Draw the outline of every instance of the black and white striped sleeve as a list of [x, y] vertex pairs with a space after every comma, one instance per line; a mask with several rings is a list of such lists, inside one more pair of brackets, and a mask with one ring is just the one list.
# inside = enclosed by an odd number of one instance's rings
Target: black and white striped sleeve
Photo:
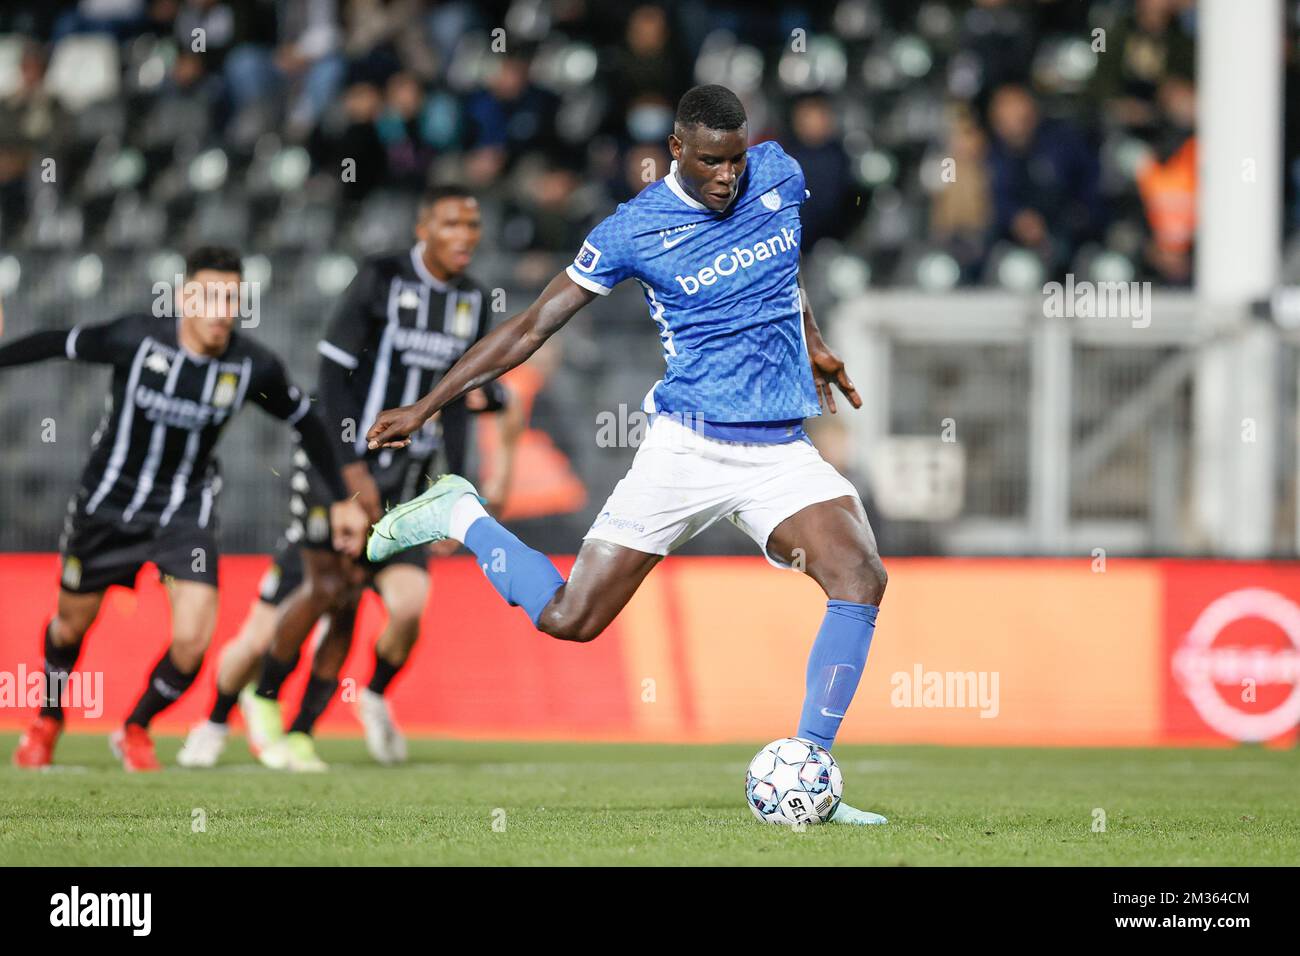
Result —
[[255, 369], [250, 399], [273, 416], [295, 426], [311, 411], [311, 398], [289, 381], [286, 371], [279, 360], [269, 355], [255, 358]]
[[63, 358], [91, 363], [112, 364], [125, 358], [128, 362], [138, 343], [138, 338], [132, 344], [126, 341], [130, 336], [126, 318], [121, 318], [110, 322], [77, 326], [69, 330], [45, 331], [33, 333], [0, 346], [0, 367], [27, 364], [53, 358]]
[[371, 338], [372, 317], [381, 298], [378, 293], [379, 283], [378, 270], [373, 262], [366, 262], [351, 282], [335, 309], [325, 335], [318, 345], [318, 351], [323, 359], [350, 372], [355, 371], [360, 365]]
[[302, 440], [301, 445], [311, 463], [327, 482], [336, 501], [347, 497], [345, 486], [340, 470], [341, 462], [336, 449], [338, 443], [318, 414], [314, 411], [310, 397], [290, 382], [283, 366], [278, 359], [266, 354], [255, 360], [258, 366], [250, 396], [253, 401], [274, 417], [281, 419], [294, 427]]

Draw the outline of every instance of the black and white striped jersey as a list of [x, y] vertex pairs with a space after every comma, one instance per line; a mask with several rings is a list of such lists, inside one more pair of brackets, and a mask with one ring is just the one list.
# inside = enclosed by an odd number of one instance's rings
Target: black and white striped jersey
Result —
[[382, 410], [411, 404], [432, 389], [440, 378], [489, 327], [484, 289], [465, 275], [445, 283], [430, 274], [422, 259], [421, 243], [408, 251], [367, 259], [349, 287], [318, 348], [323, 358], [317, 396], [327, 426], [342, 435], [347, 445], [342, 456], [345, 461], [366, 460], [381, 488], [400, 486], [413, 464], [428, 462], [452, 436], [443, 432], [448, 417], [463, 429], [463, 407], [434, 419], [413, 435], [407, 448], [368, 451], [365, 434]]
[[137, 313], [103, 324], [76, 327], [67, 334], [65, 348], [67, 358], [114, 366], [113, 382], [105, 413], [94, 435], [92, 452], [74, 502], [79, 512], [126, 524], [174, 525], [182, 521], [207, 527], [212, 520], [213, 503], [220, 486], [219, 465], [212, 452], [227, 422], [248, 401], [295, 426], [312, 411], [310, 399], [290, 382], [279, 359], [259, 344], [234, 332], [225, 353], [218, 357], [198, 356], [179, 345], [178, 320]]

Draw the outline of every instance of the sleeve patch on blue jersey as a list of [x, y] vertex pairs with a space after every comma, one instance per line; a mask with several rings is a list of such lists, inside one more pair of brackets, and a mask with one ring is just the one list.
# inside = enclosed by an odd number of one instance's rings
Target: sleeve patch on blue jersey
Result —
[[574, 262], [574, 266], [585, 273], [592, 273], [596, 267], [601, 254], [600, 250], [596, 249], [590, 242], [584, 241], [583, 245], [579, 253]]

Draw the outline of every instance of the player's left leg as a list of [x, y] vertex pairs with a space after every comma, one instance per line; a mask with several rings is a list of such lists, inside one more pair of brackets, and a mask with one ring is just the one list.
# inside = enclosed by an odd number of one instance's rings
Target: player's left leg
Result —
[[768, 539], [768, 551], [784, 563], [802, 564], [804, 571], [822, 587], [829, 604], [809, 660], [806, 695], [797, 734], [830, 749], [858, 684], [864, 667], [888, 576], [876, 551], [875, 539], [859, 499], [853, 495], [809, 505], [780, 523]]
[[352, 646], [360, 595], [358, 591], [351, 591], [345, 600], [321, 618], [307, 683], [304, 689], [298, 712], [288, 730], [289, 734], [312, 734], [316, 723], [327, 707], [339, 685], [339, 675]]
[[172, 643], [152, 669], [145, 689], [127, 718], [124, 727], [113, 735], [110, 743], [128, 771], [152, 771], [161, 769], [147, 731], [150, 722], [160, 712], [170, 706], [188, 690], [198, 673], [215, 628], [218, 608], [218, 592], [215, 586], [206, 582], [168, 578], [167, 583], [172, 617]]
[[[405, 762], [407, 755], [406, 740], [394, 721], [385, 695], [392, 681], [406, 662], [419, 636], [422, 615], [429, 596], [430, 576], [423, 562], [423, 548], [407, 552], [376, 572], [375, 584], [385, 604], [388, 620], [375, 645], [375, 664], [369, 683], [358, 695], [357, 714], [364, 729], [368, 750], [375, 760], [385, 765]], [[414, 555], [410, 563], [401, 560], [405, 555]]]
[[[229, 714], [243, 692], [251, 693], [251, 682], [256, 678], [261, 660], [273, 636], [276, 617], [276, 606], [265, 599], [265, 594], [253, 602], [236, 636], [222, 647], [217, 663], [216, 696], [208, 717], [193, 726], [177, 756], [177, 764], [187, 768], [209, 768], [215, 766], [224, 750], [229, 733]], [[262, 744], [250, 734], [249, 746], [256, 756]]]
[[[806, 694], [796, 735], [831, 748], [863, 673], [887, 576], [860, 499], [854, 494], [809, 505], [782, 521], [767, 539], [767, 552], [782, 563], [798, 565], [821, 586], [828, 600], [826, 612], [810, 653], [806, 675]], [[888, 821], [878, 814], [858, 810], [841, 802], [832, 821], [853, 824], [882, 824]]]

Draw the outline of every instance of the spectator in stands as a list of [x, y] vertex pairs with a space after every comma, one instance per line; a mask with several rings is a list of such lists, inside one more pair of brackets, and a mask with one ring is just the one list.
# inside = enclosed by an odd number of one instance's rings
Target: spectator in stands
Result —
[[1063, 273], [1081, 244], [1100, 233], [1104, 218], [1099, 193], [1099, 161], [1096, 149], [1072, 125], [1064, 121], [1042, 119], [1033, 95], [1022, 85], [1008, 84], [995, 91], [989, 106], [989, 123], [992, 133], [989, 154], [995, 216], [995, 237], [1011, 241], [1038, 254], [1051, 274]]
[[436, 126], [438, 120], [434, 104], [426, 101], [425, 93], [414, 73], [403, 71], [393, 75], [387, 83], [386, 107], [378, 121], [377, 128], [387, 156], [386, 185], [410, 191], [418, 191], [427, 185], [428, 169], [438, 152], [440, 137], [446, 134]]
[[303, 139], [312, 132], [324, 111], [336, 94], [344, 78], [346, 64], [342, 54], [336, 0], [276, 0], [274, 49], [266, 45], [266, 3], [254, 3], [248, 14], [247, 27], [256, 34], [231, 50], [226, 60], [226, 75], [236, 112], [249, 108], [277, 89], [287, 88], [289, 97], [286, 133], [291, 139]]
[[497, 57], [498, 62], [485, 87], [470, 96], [466, 107], [471, 153], [467, 158], [467, 170], [474, 184], [485, 185], [494, 181], [504, 169], [526, 151], [544, 149], [552, 145], [553, 120], [557, 107], [555, 96], [532, 84], [529, 79], [530, 58], [525, 54], [514, 50]]
[[578, 166], [563, 153], [555, 151], [534, 169], [521, 170], [521, 179], [506, 219], [506, 247], [519, 252], [541, 251], [568, 255], [580, 248], [590, 224], [582, 211], [585, 204], [575, 201], [581, 181]]
[[1192, 271], [1192, 250], [1196, 227], [1197, 151], [1195, 132], [1196, 104], [1195, 89], [1188, 78], [1172, 76], [1162, 82], [1157, 95], [1161, 116], [1153, 150], [1137, 171], [1137, 184], [1152, 234], [1146, 250], [1147, 260], [1162, 281], [1173, 284], [1185, 285], [1190, 282]]
[[1156, 92], [1165, 78], [1172, 76], [1194, 77], [1195, 47], [1193, 38], [1184, 27], [1181, 16], [1188, 6], [1187, 0], [1137, 0], [1134, 10], [1107, 38], [1106, 52], [1098, 55], [1098, 67], [1093, 80], [1093, 93], [1100, 110], [1111, 121], [1131, 130], [1147, 130], [1160, 121], [1160, 111], [1156, 103]]
[[633, 143], [654, 143], [665, 142], [668, 136], [673, 131], [674, 107], [662, 94], [647, 93], [639, 96], [629, 103], [626, 113], [626, 138]]
[[1036, 41], [1030, 12], [1026, 7], [1007, 0], [977, 0], [962, 16], [959, 50], [950, 64], [949, 79], [950, 92], [955, 96], [972, 101], [981, 109], [986, 105], [991, 91], [1005, 84], [1025, 81], [1028, 76]]
[[810, 196], [805, 202], [801, 211], [803, 249], [809, 250], [823, 237], [843, 238], [852, 226], [854, 184], [848, 157], [844, 149], [835, 114], [828, 99], [820, 94], [805, 97], [796, 103], [791, 114], [791, 137], [785, 144], [786, 151], [802, 166]]
[[961, 267], [963, 283], [976, 282], [982, 272], [988, 249], [993, 219], [990, 172], [987, 160], [988, 143], [982, 129], [965, 108], [951, 112], [948, 140], [939, 166], [930, 213], [930, 238], [951, 255]]
[[613, 186], [612, 191], [619, 202], [625, 202], [636, 196], [645, 187], [666, 175], [671, 163], [671, 158], [666, 148], [660, 143], [639, 143], [630, 148], [624, 156], [621, 169], [622, 177]]
[[55, 42], [69, 35], [79, 33], [108, 33], [119, 39], [125, 39], [146, 31], [151, 25], [149, 14], [149, 4], [144, 0], [79, 0], [72, 9], [59, 16], [54, 27], [54, 37]]
[[180, 52], [201, 55], [204, 60], [203, 66], [205, 70], [215, 72], [222, 67], [225, 57], [235, 40], [235, 15], [230, 5], [222, 0], [186, 0], [176, 16], [174, 23], [174, 33]]
[[346, 27], [345, 52], [350, 64], [351, 79], [383, 84], [393, 75], [402, 70], [410, 72], [422, 83], [427, 84], [436, 78], [438, 62], [422, 28], [421, 17], [426, 4], [421, 0], [348, 0], [346, 11]]
[[[329, 123], [318, 133], [312, 151], [320, 166], [332, 177], [339, 177], [343, 184], [342, 196], [346, 200], [359, 201], [383, 184], [388, 174], [388, 156], [378, 131], [378, 123], [384, 107], [383, 96], [378, 88], [368, 83], [354, 83], [347, 88], [342, 98], [343, 118], [342, 128], [336, 130]], [[352, 175], [343, 179], [343, 173], [349, 171]]]
[[0, 247], [12, 244], [18, 225], [26, 218], [29, 204], [30, 166], [42, 157], [56, 154], [66, 142], [68, 131], [68, 115], [57, 99], [46, 90], [44, 83], [47, 62], [44, 47], [35, 41], [24, 43], [19, 62], [16, 88], [0, 100]]
[[632, 104], [639, 98], [652, 95], [674, 105], [685, 88], [683, 80], [689, 80], [689, 71], [685, 71], [671, 43], [669, 23], [666, 11], [659, 5], [645, 4], [633, 9], [628, 18], [623, 46], [615, 48], [609, 55], [614, 113], [621, 116], [629, 113]]

